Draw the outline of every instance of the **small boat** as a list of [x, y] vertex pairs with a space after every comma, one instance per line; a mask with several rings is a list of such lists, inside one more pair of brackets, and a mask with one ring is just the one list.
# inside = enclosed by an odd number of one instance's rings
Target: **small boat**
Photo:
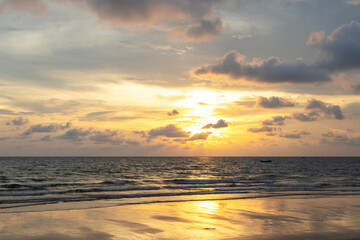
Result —
[[273, 161], [269, 159], [267, 160], [260, 160], [260, 162], [267, 163], [271, 162]]

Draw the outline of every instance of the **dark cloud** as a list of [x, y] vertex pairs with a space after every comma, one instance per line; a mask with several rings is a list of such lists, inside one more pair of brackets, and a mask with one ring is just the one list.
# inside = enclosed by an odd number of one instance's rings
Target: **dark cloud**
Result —
[[286, 119], [288, 119], [291, 117], [285, 116], [286, 117], [280, 116], [276, 116], [271, 120], [266, 120], [261, 123], [264, 125], [271, 125], [280, 126], [284, 125]]
[[84, 117], [89, 118], [90, 118], [102, 116], [110, 114], [115, 113], [115, 111], [102, 111], [98, 112], [93, 112], [89, 113]]
[[0, 114], [7, 115], [17, 115], [17, 113], [16, 113], [11, 110], [4, 109], [0, 109]]
[[137, 140], [133, 140], [127, 139], [129, 140], [125, 140], [125, 143], [129, 145], [140, 145], [140, 142], [136, 141]]
[[322, 134], [321, 136], [326, 137], [333, 137], [335, 135], [334, 132], [330, 131], [327, 132]]
[[175, 116], [181, 114], [176, 110], [175, 109], [173, 110], [172, 111], [167, 113], [168, 116]]
[[35, 113], [33, 112], [15, 112], [11, 110], [5, 109], [0, 109], [0, 114], [5, 115], [31, 115]]
[[[352, 78], [350, 78], [347, 74], [343, 73], [341, 73], [337, 75], [336, 79], [341, 85], [343, 89], [349, 92], [356, 94], [360, 94], [360, 83]], [[360, 75], [358, 75], [354, 78], [359, 79], [360, 79]]]
[[317, 32], [313, 32], [310, 36], [307, 42], [307, 45], [319, 49], [320, 51], [326, 58], [318, 63], [318, 67], [327, 69], [330, 71], [351, 69], [355, 69], [360, 68], [360, 23], [356, 21], [351, 21], [350, 23], [342, 25], [336, 29], [327, 37], [324, 31]]
[[277, 108], [290, 107], [294, 107], [295, 105], [295, 103], [287, 99], [286, 99], [279, 97], [268, 97], [270, 98], [263, 97], [259, 97], [257, 101], [256, 106], [264, 108]]
[[322, 136], [323, 137], [320, 142], [321, 143], [325, 144], [344, 145], [348, 145], [358, 147], [360, 147], [360, 137], [350, 137], [345, 134], [340, 133], [336, 133], [332, 131], [328, 131], [328, 132], [323, 133]]
[[198, 133], [191, 136], [188, 140], [189, 141], [202, 140], [206, 140], [210, 134], [213, 134], [210, 132], [200, 132], [202, 133]]
[[29, 121], [29, 120], [22, 117], [18, 117], [14, 119], [7, 123], [7, 125], [12, 125], [19, 126], [27, 124]]
[[265, 60], [254, 60], [249, 63], [245, 63], [245, 56], [233, 50], [218, 59], [216, 63], [203, 66], [192, 70], [192, 75], [198, 77], [216, 75], [227, 76], [234, 80], [243, 80], [261, 83], [304, 83], [325, 82], [331, 80], [326, 71], [317, 68], [313, 66], [306, 65], [301, 60], [291, 64], [289, 63], [282, 62], [276, 57], [271, 57]]
[[299, 121], [305, 122], [309, 122], [318, 120], [320, 116], [319, 115], [317, 112], [313, 111], [309, 113], [295, 113], [293, 114], [293, 118]]
[[288, 133], [280, 134], [280, 137], [283, 138], [299, 139], [304, 135], [310, 135], [310, 133], [306, 131], [301, 131], [303, 132], [295, 133]]
[[151, 26], [157, 24], [164, 24], [173, 27], [172, 34], [183, 36], [185, 40], [198, 42], [208, 40], [219, 34], [223, 31], [223, 24], [219, 14], [215, 10], [215, 5], [220, 0], [184, 0], [180, 1], [174, 0], [134, 0], [130, 1], [126, 0], [72, 0], [72, 2], [85, 4], [95, 14], [101, 22], [106, 22], [112, 25], [130, 25]]
[[71, 141], [80, 141], [85, 137], [91, 134], [91, 131], [89, 130], [84, 130], [80, 128], [81, 129], [74, 128], [69, 130], [63, 134], [57, 137], [59, 139]]
[[5, 141], [9, 139], [9, 137], [0, 137], [0, 141]]
[[[196, 42], [209, 40], [218, 35], [223, 31], [224, 27], [220, 16], [215, 10], [215, 5], [222, 0], [180, 0], [130, 0], [68, 0], [64, 2], [79, 6], [82, 10], [87, 9], [96, 15], [100, 22], [105, 22], [113, 26], [125, 26], [132, 25], [144, 27], [150, 27], [156, 25], [164, 25], [171, 29], [170, 32], [176, 35], [181, 35], [185, 40]], [[0, 13], [6, 11], [16, 11], [27, 12], [33, 15], [42, 15], [46, 13], [48, 8], [46, 1], [42, 0], [5, 0], [0, 6]]]
[[217, 123], [214, 124], [210, 123], [202, 127], [202, 129], [208, 129], [212, 128], [216, 129], [221, 128], [225, 128], [229, 126], [229, 125], [225, 120], [221, 119], [220, 118], [217, 122]]
[[341, 120], [345, 118], [343, 114], [339, 105], [334, 105], [330, 104], [314, 99], [313, 99], [309, 101], [306, 107], [306, 109], [311, 110], [318, 110], [324, 113], [327, 117], [334, 118], [340, 120]]
[[52, 124], [46, 125], [40, 124], [34, 125], [27, 129], [23, 134], [23, 135], [28, 136], [34, 133], [44, 133], [55, 132], [69, 128], [71, 125], [71, 123], [69, 122], [63, 125], [59, 124]]
[[[360, 23], [355, 20], [343, 25], [336, 29], [327, 37], [324, 31], [317, 32], [313, 32], [307, 41], [307, 45], [319, 49], [322, 58], [313, 64], [309, 65], [300, 60], [293, 63], [283, 62], [277, 57], [270, 57], [264, 60], [254, 59], [250, 62], [245, 61], [246, 56], [233, 50], [228, 52], [214, 63], [195, 68], [191, 70], [192, 75], [199, 78], [206, 77], [218, 76], [222, 77], [226, 76], [235, 81], [248, 81], [258, 83], [268, 83], [272, 84], [283, 83], [318, 83], [330, 81], [330, 74], [336, 71], [360, 68]], [[353, 87], [357, 88], [357, 84]]]
[[116, 23], [139, 23], [146, 24], [155, 22], [172, 21], [182, 21], [188, 18], [193, 19], [201, 19], [206, 17], [209, 15], [214, 15], [214, 4], [219, 0], [196, 0], [198, 1], [184, 0], [180, 1], [174, 0], [134, 0], [130, 1], [124, 0], [82, 0], [86, 2], [98, 16], [101, 20], [110, 21]]
[[39, 139], [42, 141], [46, 142], [51, 141], [51, 137], [48, 135], [45, 136]]
[[98, 144], [110, 143], [111, 144], [120, 144], [124, 142], [124, 139], [120, 137], [118, 132], [116, 131], [107, 130], [103, 131], [97, 131], [93, 132], [89, 139], [90, 140]]
[[80, 118], [81, 121], [118, 121], [131, 120], [141, 118], [143, 118], [143, 116], [118, 116], [117, 113], [119, 112], [115, 111], [99, 111], [97, 112], [91, 112]]
[[139, 134], [143, 137], [146, 137], [146, 135], [145, 131], [133, 131], [133, 133], [138, 134]]
[[180, 30], [175, 31], [177, 34], [180, 33], [183, 35], [186, 40], [194, 42], [206, 41], [220, 34], [223, 30], [223, 24], [220, 18], [215, 18], [217, 19], [203, 19], [201, 20], [197, 23], [190, 26], [186, 31]]
[[4, 0], [0, 5], [0, 13], [9, 11], [10, 12], [26, 12], [31, 14], [32, 15], [39, 16], [44, 15], [47, 11], [48, 8], [46, 3], [41, 0]]
[[166, 126], [153, 129], [151, 129], [148, 133], [149, 138], [154, 138], [160, 136], [168, 137], [169, 138], [187, 138], [190, 136], [191, 132], [187, 132], [173, 124], [170, 124]]
[[266, 132], [272, 132], [277, 130], [277, 129], [272, 127], [264, 126], [265, 127], [257, 128], [249, 128], [248, 131], [253, 133]]

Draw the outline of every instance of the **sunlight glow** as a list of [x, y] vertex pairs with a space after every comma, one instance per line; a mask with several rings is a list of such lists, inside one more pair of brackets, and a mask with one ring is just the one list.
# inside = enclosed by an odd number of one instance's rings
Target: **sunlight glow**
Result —
[[200, 201], [202, 202], [198, 202], [194, 203], [198, 209], [205, 213], [211, 213], [218, 210], [219, 206], [219, 203], [215, 201]]

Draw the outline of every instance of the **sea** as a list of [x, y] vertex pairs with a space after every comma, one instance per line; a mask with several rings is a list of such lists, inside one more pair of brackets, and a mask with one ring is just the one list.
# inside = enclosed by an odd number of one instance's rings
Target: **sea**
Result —
[[13, 210], [26, 206], [46, 206], [50, 209], [58, 203], [76, 203], [78, 207], [90, 202], [92, 207], [96, 207], [107, 202], [111, 205], [144, 204], [158, 202], [185, 201], [257, 198], [281, 196], [305, 196], [309, 197], [345, 195], [360, 195], [360, 157], [0, 157], [0, 212]]

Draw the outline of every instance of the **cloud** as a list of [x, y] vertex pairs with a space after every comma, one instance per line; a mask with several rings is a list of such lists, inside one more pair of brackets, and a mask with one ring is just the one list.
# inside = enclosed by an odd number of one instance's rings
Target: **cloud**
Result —
[[271, 132], [277, 130], [277, 129], [272, 127], [264, 126], [265, 127], [257, 128], [249, 128], [248, 131], [253, 133], [266, 132]]
[[359, 5], [360, 4], [360, 0], [347, 0], [347, 3], [353, 5]]
[[311, 112], [306, 114], [302, 113], [295, 113], [293, 114], [293, 118], [299, 121], [305, 122], [309, 122], [318, 120], [320, 116], [319, 115], [317, 112], [313, 111]]
[[[207, 41], [220, 34], [224, 28], [221, 16], [215, 10], [215, 5], [222, 0], [183, 0], [179, 1], [175, 0], [79, 0], [67, 0], [66, 3], [70, 3], [70, 7], [76, 6], [83, 11], [85, 9], [97, 16], [99, 22], [107, 23], [113, 26], [128, 26], [130, 25], [144, 27], [160, 26], [163, 29], [168, 29], [174, 35], [180, 35], [186, 40], [192, 42]], [[26, 12], [37, 16], [47, 14], [48, 7], [47, 2], [43, 0], [5, 0], [0, 6], [0, 12], [9, 11]]]
[[115, 111], [99, 111], [95, 112], [91, 112], [82, 117], [78, 118], [82, 121], [116, 121], [131, 120], [140, 118], [144, 118], [144, 116], [118, 116], [117, 113], [119, 112]]
[[[344, 90], [348, 91], [355, 94], [360, 94], [360, 83], [358, 83], [354, 81], [346, 74], [344, 73], [342, 73], [337, 75], [336, 79], [340, 84]], [[360, 75], [358, 75], [354, 78], [360, 79]]]
[[145, 131], [133, 131], [133, 133], [138, 134], [142, 135], [140, 136], [142, 137], [146, 137], [146, 135]]
[[360, 116], [360, 102], [354, 102], [347, 104], [345, 107], [344, 112], [345, 110], [347, 114], [348, 113], [357, 116], [355, 115]]
[[254, 36], [250, 34], [238, 34], [236, 35], [232, 35], [233, 38], [240, 40], [248, 38], [252, 38]]
[[327, 37], [324, 31], [316, 32], [311, 33], [306, 45], [319, 49], [326, 58], [321, 61], [317, 64], [320, 68], [324, 68], [330, 71], [351, 69], [355, 69], [360, 68], [360, 23], [356, 21], [351, 21], [350, 23], [342, 25], [336, 29]]
[[287, 99], [286, 99], [279, 97], [272, 97], [268, 98], [264, 97], [259, 97], [257, 101], [256, 106], [258, 106], [264, 108], [277, 108], [290, 107], [294, 107], [295, 105], [295, 103]]
[[71, 123], [69, 122], [64, 125], [58, 124], [52, 124], [46, 125], [40, 124], [34, 125], [27, 129], [23, 134], [24, 136], [28, 136], [34, 133], [44, 133], [55, 132], [69, 128], [71, 125]]
[[343, 114], [339, 105], [334, 105], [330, 104], [314, 99], [313, 99], [309, 101], [306, 107], [306, 109], [311, 110], [316, 109], [314, 110], [319, 110], [325, 114], [327, 116], [331, 118], [335, 118], [336, 119], [341, 120], [345, 118]]
[[198, 133], [191, 136], [188, 140], [189, 141], [202, 140], [206, 140], [210, 134], [213, 134], [210, 132], [200, 132], [202, 133]]
[[20, 114], [27, 115], [31, 115], [35, 113], [33, 112], [15, 112], [11, 110], [5, 109], [0, 109], [0, 115], [22, 115]]
[[276, 116], [271, 120], [266, 120], [261, 123], [264, 125], [271, 125], [280, 126], [284, 125], [285, 120], [291, 118], [287, 116], [283, 117], [284, 116]]
[[98, 144], [110, 143], [111, 144], [119, 144], [124, 142], [124, 139], [120, 137], [118, 132], [116, 131], [112, 131], [108, 129], [104, 131], [97, 131], [93, 132], [89, 139], [90, 140]]
[[0, 13], [5, 12], [25, 12], [35, 16], [39, 16], [43, 15], [47, 12], [48, 8], [46, 3], [41, 0], [4, 0], [0, 5]]
[[42, 141], [46, 142], [51, 141], [51, 137], [48, 135], [45, 136], [39, 139]]
[[202, 129], [206, 129], [215, 128], [213, 129], [225, 128], [229, 126], [227, 122], [225, 120], [221, 119], [217, 121], [218, 122], [214, 124], [210, 123], [202, 127]]
[[11, 110], [4, 109], [0, 109], [0, 114], [7, 115], [18, 115], [16, 113]]
[[178, 111], [174, 109], [175, 110], [171, 110], [173, 111], [167, 113], [168, 116], [174, 116], [179, 115], [179, 112]]
[[245, 62], [246, 56], [234, 50], [230, 51], [213, 63], [194, 68], [190, 71], [191, 75], [197, 78], [222, 78], [226, 77], [230, 80], [237, 82], [245, 81], [255, 83], [265, 83], [270, 84], [291, 83], [295, 84], [306, 83], [318, 83], [327, 82], [331, 80], [330, 74], [336, 71], [340, 71], [360, 68], [360, 23], [356, 21], [351, 21], [350, 23], [342, 25], [336, 29], [327, 37], [324, 31], [311, 33], [307, 41], [307, 45], [319, 50], [321, 54], [321, 59], [311, 65], [305, 64], [299, 57], [296, 62], [291, 63], [282, 61], [277, 57], [272, 56], [266, 59], [259, 59], [255, 58], [249, 62]]
[[280, 134], [280, 137], [283, 138], [298, 139], [299, 139], [304, 135], [310, 135], [310, 133], [306, 131], [301, 131], [303, 132], [295, 133], [288, 133]]
[[223, 30], [223, 24], [219, 14], [215, 10], [215, 4], [221, 1], [217, 0], [184, 0], [180, 1], [172, 0], [134, 0], [130, 1], [126, 0], [83, 0], [81, 1], [71, 0], [75, 3], [84, 3], [98, 18], [100, 22], [106, 22], [112, 25], [138, 25], [147, 27], [157, 25], [165, 25], [172, 28], [171, 32], [176, 35], [181, 35], [185, 40], [197, 42], [209, 40], [221, 33]]
[[340, 133], [336, 133], [332, 131], [329, 131], [324, 133], [323, 132], [322, 137], [323, 137], [320, 142], [321, 143], [326, 144], [343, 145], [347, 145], [359, 147], [360, 145], [360, 137], [349, 137], [345, 134]]
[[151, 129], [148, 133], [149, 138], [153, 138], [157, 137], [162, 136], [170, 138], [179, 138], [184, 137], [182, 138], [187, 138], [190, 136], [191, 132], [187, 132], [173, 124], [170, 124], [166, 126], [153, 129]]
[[7, 125], [21, 126], [26, 124], [30, 121], [29, 120], [22, 117], [18, 117], [14, 119], [7, 123]]
[[21, 108], [28, 109], [37, 113], [66, 113], [73, 112], [75, 108], [82, 107], [84, 107], [84, 105], [81, 101], [75, 100], [64, 100], [57, 98], [49, 98], [51, 99], [41, 100], [19, 100], [14, 102], [14, 105]]
[[248, 81], [258, 83], [267, 83], [271, 84], [284, 83], [310, 83], [331, 81], [326, 71], [317, 68], [313, 66], [306, 65], [301, 60], [294, 63], [287, 63], [280, 61], [280, 59], [276, 57], [271, 57], [265, 60], [253, 59], [253, 61], [249, 63], [245, 62], [245, 56], [233, 50], [232, 50], [212, 64], [202, 66], [191, 70], [191, 74], [195, 77], [199, 78], [202, 77], [211, 77], [213, 76], [222, 78], [226, 76], [235, 81]]
[[174, 31], [175, 36], [176, 35], [183, 35], [186, 40], [192, 42], [196, 42], [207, 41], [213, 38], [218, 35], [222, 32], [224, 28], [222, 22], [220, 18], [215, 18], [217, 19], [203, 19], [184, 30], [185, 29], [179, 28]]
[[79, 128], [74, 128], [69, 130], [63, 134], [57, 137], [59, 139], [71, 141], [80, 141], [85, 137], [91, 134], [91, 131], [87, 130], [77, 129]]
[[92, 118], [96, 117], [94, 118], [101, 116], [110, 114], [115, 113], [117, 112], [113, 111], [101, 111], [99, 112], [93, 112], [89, 113], [84, 117], [88, 118]]

